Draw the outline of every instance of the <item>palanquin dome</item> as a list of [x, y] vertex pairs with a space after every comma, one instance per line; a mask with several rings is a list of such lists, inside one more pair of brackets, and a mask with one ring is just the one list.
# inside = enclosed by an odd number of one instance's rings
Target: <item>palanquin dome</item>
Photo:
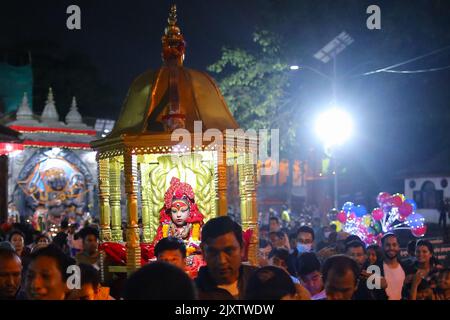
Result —
[[[169, 67], [163, 65], [158, 71], [149, 70], [137, 77], [133, 82], [130, 88], [119, 118], [109, 138], [118, 136], [125, 133], [130, 134], [154, 133], [168, 131], [164, 126], [165, 118], [170, 114], [169, 93]], [[192, 133], [194, 129], [194, 121], [202, 121], [204, 130], [211, 128], [216, 128], [220, 130], [235, 129], [239, 127], [229, 110], [213, 79], [207, 73], [180, 66], [176, 66], [176, 81], [178, 85], [178, 92], [180, 111], [185, 117], [186, 129]]]

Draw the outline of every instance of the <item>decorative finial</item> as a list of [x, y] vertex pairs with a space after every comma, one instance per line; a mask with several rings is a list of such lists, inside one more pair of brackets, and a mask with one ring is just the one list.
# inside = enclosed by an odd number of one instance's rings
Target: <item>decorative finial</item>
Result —
[[74, 95], [72, 101], [71, 105], [71, 109], [76, 109], [77, 107], [76, 97]]
[[27, 92], [24, 92], [24, 96], [23, 97], [21, 106], [24, 107], [29, 108], [29, 105], [28, 101]]
[[22, 102], [17, 111], [16, 116], [17, 120], [32, 120], [33, 118], [33, 114], [29, 106], [28, 98], [27, 96], [27, 92], [24, 92], [24, 96], [23, 97]]
[[163, 49], [162, 54], [163, 61], [168, 65], [182, 66], [184, 58], [185, 48], [185, 42], [180, 29], [177, 25], [177, 15], [176, 6], [175, 4], [171, 6], [169, 14], [168, 21], [168, 25], [165, 30], [162, 40]]
[[43, 112], [41, 116], [41, 121], [49, 123], [57, 122], [59, 121], [59, 117], [58, 113], [56, 109], [53, 93], [52, 89], [50, 86], [49, 89], [47, 100]]
[[169, 26], [175, 26], [177, 21], [176, 4], [173, 4], [171, 7], [168, 20]]
[[73, 96], [70, 110], [68, 114], [66, 115], [65, 120], [68, 126], [76, 128], [85, 127], [87, 126], [82, 122], [82, 117], [78, 110], [77, 105], [76, 98], [77, 97]]
[[47, 104], [54, 103], [54, 98], [53, 94], [52, 87], [49, 87], [49, 90], [47, 100], [46, 102]]

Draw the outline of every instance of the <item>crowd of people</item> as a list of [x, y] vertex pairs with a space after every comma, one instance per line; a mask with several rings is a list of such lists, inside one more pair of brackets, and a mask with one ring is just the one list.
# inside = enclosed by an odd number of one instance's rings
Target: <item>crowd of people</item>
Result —
[[[272, 215], [269, 224], [260, 227], [259, 256], [259, 266], [253, 266], [243, 260], [245, 246], [242, 227], [228, 216], [212, 218], [201, 229], [201, 248], [205, 264], [200, 269], [196, 278], [192, 279], [185, 271], [186, 257], [186, 247], [184, 242], [178, 238], [168, 237], [161, 239], [155, 247], [156, 262], [148, 263], [129, 276], [122, 279], [101, 279], [99, 251], [99, 231], [97, 225], [87, 225], [77, 231], [71, 226], [62, 226], [61, 231], [52, 239], [44, 235], [35, 235], [33, 244], [25, 245], [26, 235], [18, 229], [9, 230], [6, 240], [0, 243], [0, 299], [47, 300], [98, 300], [129, 299], [159, 300], [163, 299], [186, 300], [237, 299], [252, 300], [450, 300], [450, 270], [440, 265], [434, 257], [433, 246], [428, 240], [410, 242], [408, 258], [400, 259], [400, 248], [397, 235], [389, 233], [383, 236], [380, 247], [376, 245], [366, 246], [356, 235], [344, 235], [326, 226], [319, 229], [322, 237], [318, 240], [314, 218], [312, 227], [305, 224], [294, 230], [286, 231], [280, 218]], [[70, 286], [72, 273], [67, 270], [76, 265], [80, 271], [80, 280], [77, 286]]]
[[283, 221], [277, 216], [270, 216], [268, 225], [262, 225], [260, 235], [259, 266], [277, 266], [285, 269], [292, 279], [294, 283], [298, 282], [308, 290], [312, 300], [348, 299], [357, 300], [449, 300], [450, 269], [440, 265], [434, 255], [434, 249], [431, 242], [423, 239], [413, 240], [408, 244], [408, 256], [401, 258], [399, 239], [395, 233], [386, 233], [381, 240], [381, 245], [366, 245], [358, 236], [336, 231], [334, 224], [320, 227], [320, 222], [313, 217], [311, 225], [305, 224], [295, 229], [283, 226]]

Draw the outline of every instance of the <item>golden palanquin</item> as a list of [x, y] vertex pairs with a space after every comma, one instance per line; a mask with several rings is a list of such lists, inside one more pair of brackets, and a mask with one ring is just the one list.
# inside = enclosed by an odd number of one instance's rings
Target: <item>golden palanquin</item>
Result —
[[[132, 272], [140, 267], [140, 242], [151, 243], [155, 237], [159, 222], [159, 213], [164, 202], [164, 195], [173, 176], [192, 185], [198, 207], [207, 220], [214, 217], [227, 214], [228, 207], [227, 194], [227, 171], [234, 167], [238, 169], [241, 219], [243, 230], [253, 229], [253, 234], [249, 246], [248, 259], [251, 264], [257, 264], [257, 242], [256, 171], [256, 154], [258, 143], [257, 137], [249, 137], [243, 142], [243, 131], [235, 131], [239, 128], [213, 79], [205, 73], [183, 67], [184, 51], [184, 40], [176, 24], [176, 10], [173, 5], [163, 40], [163, 66], [157, 71], [147, 71], [135, 79], [130, 88], [119, 118], [112, 132], [106, 137], [91, 144], [97, 152], [99, 179], [100, 242], [122, 242], [122, 211], [121, 204], [125, 204], [127, 221], [126, 231], [127, 271]], [[180, 143], [179, 138], [180, 129], [184, 129], [184, 141]], [[143, 225], [137, 225], [140, 217]]]

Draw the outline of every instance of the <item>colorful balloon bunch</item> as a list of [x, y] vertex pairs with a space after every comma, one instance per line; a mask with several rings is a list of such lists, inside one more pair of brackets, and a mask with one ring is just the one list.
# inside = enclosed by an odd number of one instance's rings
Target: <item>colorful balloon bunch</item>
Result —
[[343, 206], [341, 211], [333, 209], [329, 212], [328, 217], [332, 224], [336, 225], [336, 230], [346, 232], [350, 234], [356, 235], [368, 244], [379, 243], [383, 234], [396, 230], [405, 229], [411, 230], [412, 234], [417, 237], [423, 237], [427, 230], [423, 216], [415, 212], [417, 208], [416, 203], [410, 199], [406, 199], [404, 195], [398, 193], [393, 195], [386, 192], [381, 192], [377, 198], [378, 207], [374, 209], [369, 214], [365, 206], [361, 205], [356, 205], [351, 202], [346, 202]]
[[425, 235], [427, 228], [425, 224], [425, 220], [423, 216], [414, 212], [418, 209], [416, 203], [411, 199], [406, 199], [404, 195], [398, 193], [391, 196], [388, 192], [380, 192], [377, 198], [377, 202], [380, 207], [375, 209], [372, 212], [373, 219], [380, 222], [383, 233], [390, 232], [394, 230], [405, 229], [410, 229], [412, 233], [415, 237], [421, 237]]
[[336, 225], [336, 231], [342, 231], [346, 232], [350, 234], [356, 235], [365, 241], [369, 241], [372, 243], [372, 239], [370, 227], [372, 226], [373, 221], [365, 206], [361, 205], [356, 205], [351, 202], [346, 202], [343, 206], [341, 212], [335, 209], [331, 210], [328, 216], [332, 224]]

